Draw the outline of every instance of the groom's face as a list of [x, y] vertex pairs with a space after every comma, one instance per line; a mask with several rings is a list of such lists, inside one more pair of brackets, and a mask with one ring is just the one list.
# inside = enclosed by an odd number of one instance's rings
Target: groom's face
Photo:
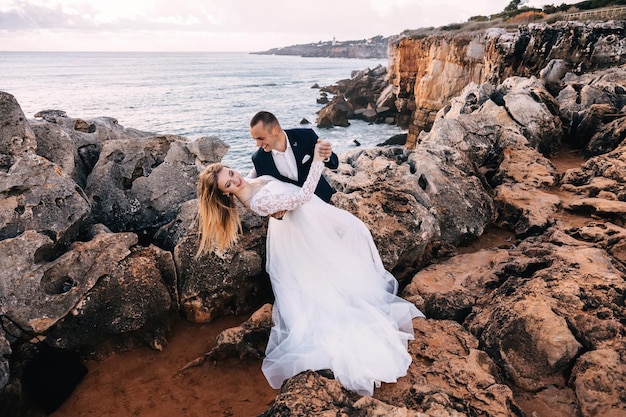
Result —
[[250, 133], [255, 141], [257, 146], [262, 148], [264, 152], [270, 152], [274, 149], [280, 151], [284, 151], [285, 145], [282, 135], [282, 130], [279, 125], [268, 126], [261, 122], [260, 122], [250, 128]]

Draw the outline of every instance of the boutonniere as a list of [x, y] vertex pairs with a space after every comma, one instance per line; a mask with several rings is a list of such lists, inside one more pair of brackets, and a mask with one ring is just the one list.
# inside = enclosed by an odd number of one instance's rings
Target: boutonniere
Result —
[[294, 147], [295, 147], [299, 144], [297, 142], [293, 142], [291, 146]]
[[302, 160], [302, 164], [304, 164], [309, 160], [311, 159], [311, 156], [307, 154], [306, 154]]

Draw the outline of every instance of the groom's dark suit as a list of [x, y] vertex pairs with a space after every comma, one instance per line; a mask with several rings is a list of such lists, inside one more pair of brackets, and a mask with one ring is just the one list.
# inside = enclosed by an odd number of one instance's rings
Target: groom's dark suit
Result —
[[[298, 173], [298, 180], [295, 181], [280, 174], [275, 164], [272, 156], [272, 152], [265, 152], [261, 147], [253, 154], [252, 159], [257, 176], [266, 175], [270, 175], [282, 181], [291, 183], [302, 186], [308, 175], [313, 158], [314, 149], [318, 138], [317, 134], [311, 129], [300, 129], [286, 129], [285, 132], [290, 143], [296, 162]], [[335, 191], [329, 184], [323, 176], [320, 179], [316, 189], [314, 193], [323, 200], [329, 202], [332, 195]], [[332, 170], [338, 168], [338, 156], [333, 152], [329, 161], [324, 165]]]

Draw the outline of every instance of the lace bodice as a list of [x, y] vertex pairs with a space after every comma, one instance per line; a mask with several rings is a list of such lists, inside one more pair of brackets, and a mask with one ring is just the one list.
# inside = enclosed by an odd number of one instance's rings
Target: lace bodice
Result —
[[293, 210], [311, 199], [314, 193], [324, 167], [323, 162], [317, 161], [312, 163], [308, 176], [302, 187], [292, 192], [287, 192], [278, 194], [273, 192], [266, 186], [264, 187], [253, 196], [250, 202], [250, 209], [259, 215], [266, 216], [282, 210]]

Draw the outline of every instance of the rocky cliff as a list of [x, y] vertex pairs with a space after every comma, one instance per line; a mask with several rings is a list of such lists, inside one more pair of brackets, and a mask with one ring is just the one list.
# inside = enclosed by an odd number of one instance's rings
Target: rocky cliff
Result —
[[[325, 173], [337, 191], [332, 203], [357, 215], [370, 228], [384, 264], [402, 283], [401, 296], [416, 304], [428, 317], [414, 319], [415, 337], [408, 345], [412, 360], [406, 377], [376, 389], [374, 396], [361, 398], [345, 390], [329, 373], [305, 372], [288, 379], [264, 416], [352, 415], [593, 417], [626, 415], [625, 389], [626, 199], [626, 71], [616, 48], [625, 41], [617, 23], [592, 25], [558, 24], [572, 31], [556, 32], [542, 48], [534, 35], [521, 43], [525, 28], [514, 34], [491, 32], [475, 36], [400, 41], [396, 47], [402, 58], [391, 67], [398, 101], [416, 110], [418, 99], [431, 107], [412, 118], [414, 150], [399, 145], [354, 150], [341, 155], [337, 171]], [[195, 258], [197, 244], [195, 182], [204, 164], [221, 160], [229, 146], [216, 137], [188, 138], [172, 135], [156, 135], [122, 127], [113, 118], [79, 119], [58, 111], [40, 112], [33, 121], [26, 119], [15, 96], [0, 91], [0, 330], [0, 411], [3, 416], [36, 415], [23, 380], [30, 337], [35, 334], [53, 347], [98, 357], [141, 344], [164, 350], [171, 322], [178, 314], [191, 322], [208, 322], [221, 315], [249, 313], [272, 297], [264, 270], [266, 220], [241, 209], [244, 234], [235, 248]], [[262, 356], [271, 321], [271, 307], [266, 305], [239, 327], [226, 330], [206, 358]], [[499, 244], [467, 249], [493, 228], [506, 236]], [[552, 157], [572, 152], [576, 163], [557, 167]], [[594, 46], [583, 50], [569, 48], [570, 56], [556, 54], [571, 44]], [[371, 82], [380, 69], [360, 74], [362, 84]], [[431, 122], [428, 130], [415, 131], [424, 113]], [[547, 34], [551, 27], [530, 27]], [[436, 91], [450, 95], [445, 101]]]
[[540, 72], [553, 59], [564, 59], [568, 70], [579, 75], [587, 71], [619, 65], [626, 62], [626, 41], [624, 37], [625, 21], [610, 21], [601, 23], [559, 22], [552, 25], [544, 24], [531, 24], [522, 26], [515, 32], [508, 32], [502, 29], [491, 29], [480, 32], [430, 36], [420, 38], [402, 37], [390, 43], [389, 60], [389, 81], [394, 86], [397, 99], [396, 104], [399, 112], [409, 115], [407, 146], [414, 147], [420, 132], [430, 129], [439, 110], [449, 104], [452, 97], [458, 95], [465, 86], [472, 82], [478, 84], [486, 82], [497, 84], [512, 76], [540, 76]]
[[269, 55], [293, 55], [307, 57], [355, 58], [366, 59], [375, 58], [386, 59], [388, 50], [389, 38], [380, 36], [377, 36], [372, 38], [360, 40], [336, 41], [337, 40], [305, 44], [301, 44], [283, 47], [273, 48], [266, 51], [257, 52], [253, 52], [254, 54]]

